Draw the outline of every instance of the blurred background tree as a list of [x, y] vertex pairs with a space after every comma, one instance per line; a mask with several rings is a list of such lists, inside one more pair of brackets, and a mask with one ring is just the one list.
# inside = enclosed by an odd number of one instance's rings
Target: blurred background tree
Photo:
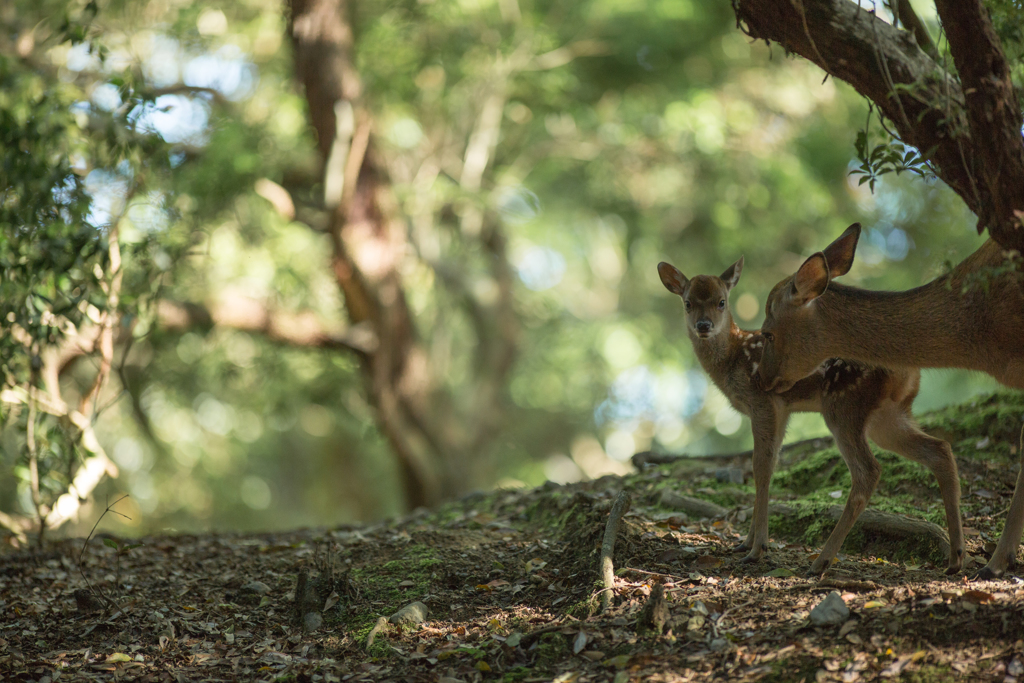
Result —
[[[705, 379], [686, 341], [679, 301], [660, 286], [655, 264], [668, 259], [688, 275], [719, 272], [742, 254], [748, 265], [731, 301], [739, 323], [756, 328], [767, 289], [856, 219], [868, 226], [850, 283], [903, 289], [924, 282], [980, 245], [969, 210], [942, 182], [901, 175], [858, 186], [855, 142], [869, 115], [863, 99], [810, 64], [740, 34], [729, 4], [678, 0], [348, 2], [244, 0], [221, 4], [183, 0], [13, 1], [0, 11], [0, 115], [4, 133], [3, 201], [3, 463], [0, 502], [8, 527], [59, 507], [56, 497], [95, 459], [104, 468], [69, 497], [68, 515], [90, 519], [114, 491], [131, 493], [121, 534], [165, 529], [272, 528], [372, 519], [483, 488], [570, 480], [624, 471], [633, 452], [649, 448], [702, 453], [750, 447], [748, 424]], [[993, 386], [987, 378], [928, 371], [917, 407], [939, 406]], [[794, 420], [791, 439], [825, 432], [819, 417]]]

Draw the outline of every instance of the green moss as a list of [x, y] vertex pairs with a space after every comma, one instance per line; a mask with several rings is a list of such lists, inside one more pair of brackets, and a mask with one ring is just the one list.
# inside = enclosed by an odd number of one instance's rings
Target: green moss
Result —
[[558, 633], [548, 633], [541, 636], [537, 644], [537, 655], [536, 662], [538, 666], [547, 666], [560, 661], [569, 655], [570, 651], [565, 636]]
[[524, 666], [517, 666], [505, 672], [501, 680], [505, 683], [516, 683], [524, 680], [532, 674], [532, 669]]
[[[796, 512], [791, 515], [770, 515], [769, 525], [773, 537], [812, 546], [821, 546], [834, 529], [837, 522], [827, 511], [839, 501], [832, 499], [823, 502], [819, 496], [817, 501], [807, 498], [787, 501], [786, 505]], [[930, 538], [909, 539], [904, 536], [894, 538], [865, 530], [857, 523], [844, 542], [842, 552], [848, 552], [869, 548], [875, 554], [894, 562], [917, 561], [924, 558], [938, 562], [946, 559], [942, 549]], [[911, 503], [902, 504], [892, 499], [880, 497], [878, 505], [873, 506], [884, 511], [921, 518], [920, 509]], [[940, 512], [943, 521], [945, 516]]]
[[[396, 656], [395, 652], [390, 646], [388, 639], [387, 631], [393, 627], [389, 625], [375, 636], [374, 642], [367, 650], [367, 655], [373, 659], [386, 659]], [[355, 627], [351, 627], [350, 630], [355, 641], [361, 643], [365, 644], [368, 639], [370, 633], [376, 624], [376, 617], [370, 615], [370, 617], [362, 619], [362, 623]]]
[[849, 485], [849, 473], [837, 449], [832, 446], [813, 453], [787, 469], [777, 472], [773, 479], [772, 488], [787, 489], [797, 495], [806, 495], [826, 487], [834, 488], [843, 484]]
[[[403, 550], [404, 557], [378, 565], [372, 565], [352, 569], [348, 577], [358, 588], [364, 602], [374, 604], [374, 610], [384, 614], [389, 614], [430, 591], [431, 584], [437, 577], [437, 568], [444, 564], [432, 547], [421, 545], [411, 545]], [[339, 621], [350, 630], [365, 629], [367, 636], [378, 615], [347, 611], [340, 614]], [[413, 581], [414, 585], [401, 587], [397, 584], [404, 581]]]
[[1000, 442], [1011, 445], [1018, 445], [1024, 420], [1024, 392], [1005, 390], [1001, 390], [989, 395], [978, 397], [968, 403], [950, 406], [922, 415], [919, 420], [926, 430], [952, 442], [976, 442], [988, 436], [991, 442]]
[[923, 665], [919, 670], [903, 670], [900, 680], [910, 683], [942, 683], [961, 676], [959, 673], [954, 673], [951, 667], [939, 665]]
[[595, 595], [571, 605], [566, 611], [567, 614], [581, 619], [586, 619], [598, 612], [600, 608], [600, 602]]

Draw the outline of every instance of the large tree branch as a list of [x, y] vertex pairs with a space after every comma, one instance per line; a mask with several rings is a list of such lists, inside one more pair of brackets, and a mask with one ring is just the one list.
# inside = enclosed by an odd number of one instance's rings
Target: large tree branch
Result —
[[313, 312], [293, 312], [272, 309], [262, 302], [237, 294], [208, 304], [184, 303], [163, 299], [157, 303], [157, 320], [162, 329], [180, 331], [199, 328], [218, 327], [256, 333], [273, 342], [302, 347], [352, 351], [362, 356], [369, 354], [377, 347], [376, 335], [364, 326], [357, 325], [347, 328], [325, 326]]
[[1024, 254], [1024, 231], [1021, 226], [1024, 209], [1024, 139], [1021, 134], [1022, 115], [1011, 78], [1009, 65], [986, 10], [980, 0], [936, 0], [936, 4], [966, 97], [967, 116], [977, 155], [977, 167], [981, 180], [980, 184], [988, 190], [989, 201], [983, 203], [979, 214], [979, 231], [987, 225], [993, 238], [1005, 246], [1017, 248]]
[[849, 0], [732, 0], [738, 22], [751, 37], [779, 42], [785, 49], [812, 61], [832, 76], [846, 82], [878, 106], [883, 115], [893, 123], [902, 141], [919, 149], [945, 181], [979, 217], [979, 230], [989, 227], [992, 237], [1006, 247], [1024, 250], [1024, 232], [1014, 211], [1024, 210], [1024, 145], [1020, 133], [1021, 116], [1007, 78], [1003, 81], [998, 65], [1006, 60], [979, 1], [939, 0], [954, 59], [961, 71], [971, 102], [967, 102], [961, 84], [923, 51], [909, 31], [901, 31]]
[[938, 62], [940, 58], [938, 51], [926, 27], [914, 10], [910, 0], [891, 0], [890, 5], [893, 15], [894, 25], [902, 24], [913, 33], [918, 44], [932, 59]]

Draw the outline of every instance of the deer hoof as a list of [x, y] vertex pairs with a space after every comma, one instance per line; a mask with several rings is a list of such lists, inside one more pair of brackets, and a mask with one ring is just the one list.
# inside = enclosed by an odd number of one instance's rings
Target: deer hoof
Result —
[[950, 565], [945, 571], [945, 575], [954, 575], [960, 573], [961, 569], [959, 565], [954, 566]]
[[805, 575], [807, 578], [814, 578], [822, 576], [831, 565], [831, 562], [819, 562], [819, 560], [815, 560]]
[[733, 547], [732, 550], [733, 553], [744, 552], [749, 552], [752, 547], [745, 542], [741, 542]]
[[970, 581], [991, 580], [999, 578], [1002, 574], [1002, 572], [997, 572], [988, 566], [987, 565], [970, 577]]
[[752, 564], [760, 561], [762, 556], [750, 553], [740, 560], [740, 564]]

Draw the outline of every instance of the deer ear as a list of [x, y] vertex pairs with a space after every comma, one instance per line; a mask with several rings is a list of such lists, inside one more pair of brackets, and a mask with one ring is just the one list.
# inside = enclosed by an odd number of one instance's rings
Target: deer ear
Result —
[[802, 305], [820, 296], [826, 289], [830, 278], [829, 273], [829, 265], [823, 253], [818, 252], [807, 259], [797, 272], [792, 279], [792, 299], [795, 304]]
[[689, 281], [680, 271], [670, 264], [666, 262], [661, 262], [658, 266], [659, 275], [665, 287], [670, 291], [682, 297]]
[[858, 223], [854, 223], [838, 238], [823, 251], [831, 277], [836, 277], [846, 274], [851, 269], [862, 226]]
[[737, 284], [741, 274], [744, 262], [743, 256], [723, 272], [720, 278], [725, 284], [728, 292]]

